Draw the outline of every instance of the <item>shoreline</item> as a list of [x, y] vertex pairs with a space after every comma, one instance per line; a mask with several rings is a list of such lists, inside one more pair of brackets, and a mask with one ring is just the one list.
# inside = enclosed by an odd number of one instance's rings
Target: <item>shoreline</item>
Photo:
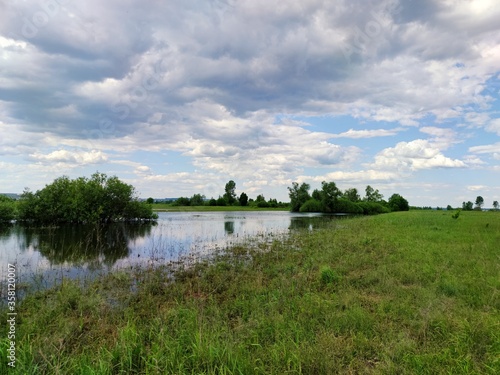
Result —
[[[12, 374], [83, 373], [134, 373], [138, 374], [191, 373], [397, 373], [493, 373], [500, 369], [498, 323], [500, 316], [497, 237], [500, 232], [500, 223], [495, 213], [463, 212], [457, 220], [448, 212], [411, 211], [345, 219], [313, 232], [303, 231], [253, 249], [244, 245], [236, 245], [215, 259], [176, 269], [172, 279], [167, 268], [148, 269], [111, 273], [82, 287], [69, 281], [53, 289], [28, 296], [15, 308], [19, 318], [16, 328], [16, 357], [21, 359]], [[0, 337], [6, 337], [8, 327], [1, 325]], [[0, 372], [8, 369], [2, 358]]]

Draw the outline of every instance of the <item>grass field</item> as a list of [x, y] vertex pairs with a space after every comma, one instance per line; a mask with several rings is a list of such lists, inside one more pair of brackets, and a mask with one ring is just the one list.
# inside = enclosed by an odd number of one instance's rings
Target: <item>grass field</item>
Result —
[[256, 248], [236, 247], [212, 264], [203, 264], [177, 271], [173, 282], [166, 269], [115, 273], [81, 288], [68, 281], [56, 289], [27, 297], [18, 307], [17, 344], [17, 367], [9, 373], [6, 366], [7, 328], [3, 323], [0, 329], [2, 359], [0, 373], [29, 374], [500, 374], [500, 212], [464, 212], [455, 220], [447, 211], [411, 211], [335, 221], [330, 228], [298, 233], [285, 240]]

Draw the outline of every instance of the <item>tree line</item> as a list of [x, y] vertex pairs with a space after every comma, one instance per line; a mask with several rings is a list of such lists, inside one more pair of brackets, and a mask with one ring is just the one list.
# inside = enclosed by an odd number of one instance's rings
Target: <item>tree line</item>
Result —
[[[472, 201], [464, 202], [462, 204], [462, 210], [467, 211], [478, 210], [482, 210], [482, 206], [484, 205], [484, 198], [481, 196], [477, 196], [474, 204]], [[498, 210], [500, 206], [498, 200], [494, 200], [492, 205], [494, 209], [494, 210]]]
[[134, 187], [121, 181], [115, 176], [109, 177], [105, 174], [96, 172], [90, 178], [82, 177], [73, 180], [66, 176], [59, 177], [42, 189], [33, 193], [29, 189], [25, 189], [20, 199], [16, 201], [4, 196], [0, 196], [0, 221], [7, 221], [14, 220], [39, 224], [60, 224], [64, 223], [87, 224], [105, 223], [120, 221], [155, 220], [157, 216], [146, 202], [141, 202], [138, 198]]
[[[175, 200], [172, 205], [175, 206], [234, 206], [266, 208], [284, 208], [288, 207], [288, 203], [280, 202], [272, 198], [267, 200], [261, 193], [254, 199], [249, 197], [244, 191], [238, 196], [236, 193], [236, 184], [232, 179], [225, 184], [224, 193], [216, 198], [207, 199], [205, 195], [199, 194], [195, 194], [189, 198], [190, 197], [180, 197]], [[147, 198], [150, 203], [154, 202], [153, 198]]]
[[342, 192], [334, 182], [329, 182], [323, 181], [321, 185], [321, 190], [316, 189], [309, 195], [310, 185], [306, 183], [300, 184], [294, 181], [291, 187], [288, 187], [291, 207], [291, 211], [296, 212], [312, 212], [335, 213], [368, 214], [372, 214], [387, 213], [393, 211], [409, 211], [409, 206], [408, 201], [399, 194], [393, 194], [388, 201], [384, 201], [382, 193], [368, 185], [365, 190], [365, 195], [362, 199], [356, 188], [351, 188]]

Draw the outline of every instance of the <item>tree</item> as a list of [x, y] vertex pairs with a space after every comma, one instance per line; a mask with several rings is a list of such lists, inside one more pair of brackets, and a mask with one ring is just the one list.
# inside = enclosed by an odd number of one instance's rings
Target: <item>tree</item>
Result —
[[203, 206], [205, 203], [205, 196], [201, 194], [194, 194], [190, 199], [190, 206]]
[[382, 200], [383, 199], [383, 195], [379, 193], [379, 192], [378, 188], [377, 190], [373, 189], [370, 185], [368, 185], [365, 190], [366, 195], [365, 196], [364, 200], [368, 202], [378, 202]]
[[358, 202], [361, 200], [357, 190], [356, 188], [352, 188], [345, 190], [345, 191], [343, 195], [344, 198], [352, 202]]
[[319, 190], [315, 189], [314, 190], [312, 193], [312, 198], [318, 201], [321, 201], [322, 198], [321, 193]]
[[4, 222], [8, 222], [15, 219], [16, 214], [15, 201], [12, 199], [6, 196], [2, 195], [0, 195], [0, 223]]
[[264, 196], [265, 195], [260, 194], [256, 197], [255, 201], [258, 203], [261, 202], [265, 202], [266, 200]]
[[230, 180], [225, 186], [225, 193], [223, 197], [229, 205], [231, 205], [235, 202], [236, 198], [235, 190], [236, 186], [235, 182], [232, 180]]
[[323, 181], [322, 184], [322, 192], [321, 190], [322, 201], [321, 201], [324, 212], [335, 212], [334, 207], [338, 199], [342, 194], [340, 190], [339, 190], [334, 182], [328, 182]]
[[220, 197], [216, 200], [216, 205], [219, 206], [226, 206], [227, 204], [226, 198], [218, 196]]
[[261, 194], [257, 196], [255, 202], [259, 208], [265, 208], [269, 207], [269, 205], [265, 198], [262, 194]]
[[152, 197], [148, 197], [150, 198], [147, 198], [146, 203], [151, 204], [155, 203], [154, 202], [154, 199]]
[[409, 209], [409, 205], [407, 200], [400, 195], [398, 194], [393, 194], [389, 199], [388, 204], [391, 211], [408, 211]]
[[466, 202], [463, 202], [462, 205], [462, 210], [467, 211], [472, 211], [473, 209], [473, 203], [470, 201]]
[[493, 208], [496, 210], [498, 210], [500, 206], [498, 201], [495, 200], [493, 203]]
[[191, 203], [189, 198], [187, 197], [180, 197], [176, 199], [176, 201], [172, 204], [175, 206], [190, 206]]
[[481, 209], [481, 208], [484, 203], [484, 198], [481, 196], [477, 196], [475, 203], [476, 207], [476, 208]]
[[240, 195], [240, 197], [238, 199], [241, 206], [247, 206], [248, 204], [248, 197], [246, 193], [242, 192]]
[[135, 220], [140, 219], [151, 220], [157, 217], [153, 212], [151, 206], [144, 202], [139, 202], [133, 186], [124, 183], [116, 177], [109, 177], [97, 172], [92, 175], [90, 179], [83, 177], [72, 180], [65, 176], [55, 179], [53, 183], [48, 185], [35, 193], [25, 190], [19, 202], [19, 220], [37, 223], [55, 224], [64, 223], [103, 223], [112, 221]]
[[299, 186], [298, 182], [293, 182], [292, 187], [288, 187], [290, 200], [291, 210], [293, 212], [299, 212], [300, 208], [305, 202], [311, 198], [309, 194], [310, 185], [306, 183], [303, 183]]
[[451, 205], [447, 205], [447, 208], [446, 208], [449, 212], [449, 210], [453, 210], [453, 209]]
[[267, 201], [268, 207], [274, 208], [278, 207], [279, 204], [276, 199], [275, 199], [272, 198]]

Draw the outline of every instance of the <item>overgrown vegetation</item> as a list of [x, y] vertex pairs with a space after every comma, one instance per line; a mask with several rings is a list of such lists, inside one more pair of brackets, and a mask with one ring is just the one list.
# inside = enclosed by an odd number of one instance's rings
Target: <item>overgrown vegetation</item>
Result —
[[58, 178], [35, 193], [25, 190], [17, 204], [17, 214], [15, 218], [20, 221], [40, 224], [83, 223], [102, 223], [118, 221], [147, 220], [154, 220], [157, 216], [153, 212], [151, 206], [144, 202], [140, 202], [137, 197], [133, 186], [124, 183], [116, 177], [109, 177], [101, 173], [94, 173], [90, 179], [83, 177], [72, 180], [65, 176]]
[[7, 324], [0, 325], [0, 373], [25, 374], [410, 374], [498, 374], [500, 370], [500, 265], [498, 261], [499, 220], [497, 212], [464, 212], [454, 221], [446, 211], [411, 211], [333, 221], [330, 227], [313, 232], [303, 231], [289, 238], [255, 248], [239, 246], [218, 257], [216, 261], [178, 269], [161, 269], [114, 273], [81, 287], [67, 280], [56, 289], [31, 295], [18, 306], [17, 345], [17, 368], [6, 368]]
[[393, 211], [409, 211], [409, 206], [408, 201], [399, 194], [393, 194], [388, 201], [383, 200], [383, 195], [377, 190], [368, 185], [365, 191], [365, 196], [362, 200], [356, 188], [352, 188], [348, 189], [343, 192], [338, 188], [334, 182], [327, 182], [323, 181], [321, 190], [315, 189], [311, 195], [309, 195], [310, 184], [305, 183], [299, 184], [295, 182], [288, 188], [290, 200], [291, 210], [295, 212], [312, 212], [335, 213], [362, 214], [369, 215], [373, 214], [386, 213]]
[[0, 195], [0, 224], [3, 223], [9, 222], [15, 219], [16, 217], [16, 205], [14, 200], [6, 196], [2, 195]]
[[216, 199], [213, 196], [211, 199], [207, 200], [206, 196], [199, 194], [194, 194], [191, 198], [185, 197], [179, 197], [170, 205], [173, 207], [201, 207], [205, 206], [216, 207], [224, 207], [228, 206], [233, 207], [272, 208], [287, 208], [289, 207], [288, 203], [279, 202], [275, 199], [266, 200], [264, 195], [260, 194], [255, 199], [249, 198], [247, 194], [243, 191], [238, 198], [235, 191], [236, 189], [236, 183], [231, 179], [225, 186], [224, 194]]

